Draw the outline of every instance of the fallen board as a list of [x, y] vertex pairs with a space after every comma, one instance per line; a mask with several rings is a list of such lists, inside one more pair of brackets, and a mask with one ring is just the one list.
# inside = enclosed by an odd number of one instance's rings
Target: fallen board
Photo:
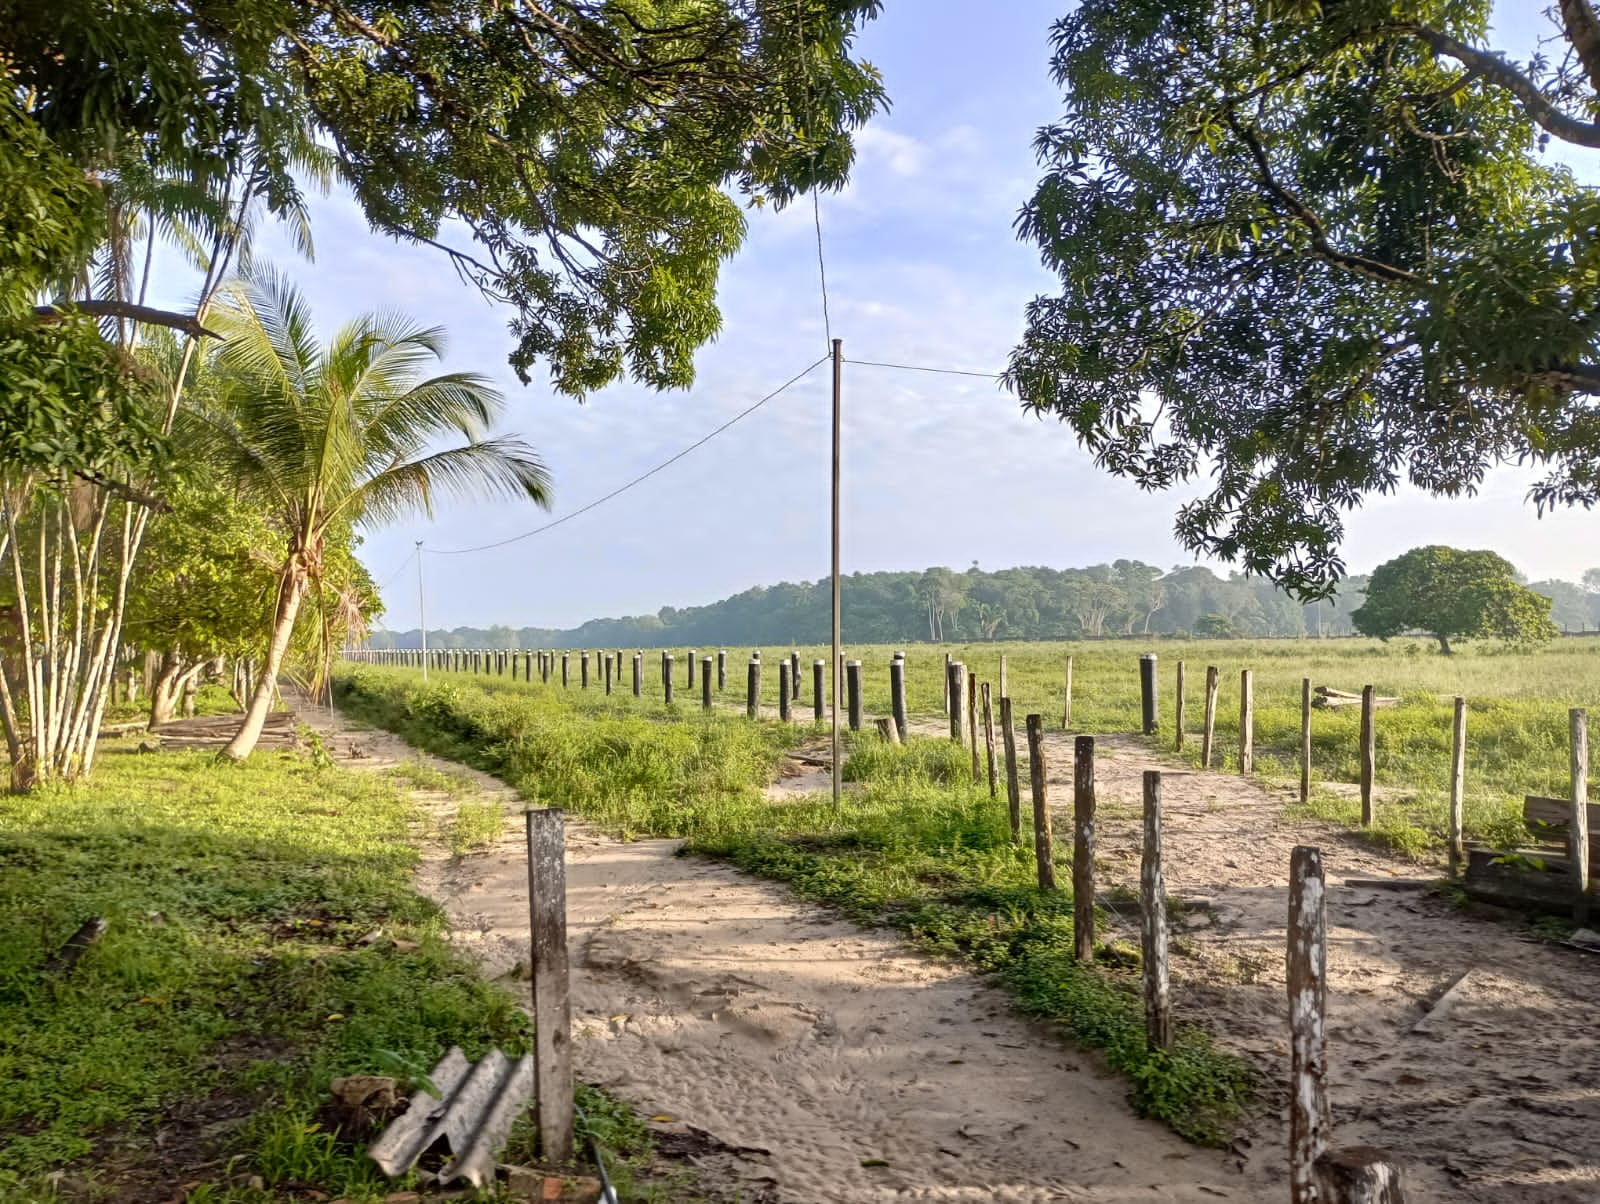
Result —
[[[1565, 859], [1568, 855], [1566, 845], [1571, 805], [1568, 800], [1526, 795], [1524, 806], [1524, 819], [1530, 833], [1537, 838], [1550, 844], [1548, 855]], [[1589, 859], [1592, 870], [1600, 870], [1600, 805], [1591, 803], [1587, 806], [1589, 821]]]
[[1570, 866], [1564, 856], [1552, 856], [1548, 849], [1505, 850], [1485, 848], [1469, 848], [1466, 870], [1461, 883], [1463, 890], [1470, 898], [1499, 906], [1563, 915], [1571, 913], [1575, 891]]
[[[163, 748], [171, 750], [220, 749], [233, 739], [239, 728], [242, 716], [235, 714], [179, 720], [159, 725], [150, 730], [160, 739]], [[269, 713], [264, 723], [258, 747], [294, 748], [298, 746], [297, 724], [294, 712], [280, 711]]]

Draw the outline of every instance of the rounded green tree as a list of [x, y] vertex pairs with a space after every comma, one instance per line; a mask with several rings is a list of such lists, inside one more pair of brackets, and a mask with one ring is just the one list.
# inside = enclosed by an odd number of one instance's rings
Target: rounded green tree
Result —
[[1408, 631], [1427, 632], [1439, 641], [1441, 653], [1451, 654], [1451, 639], [1496, 638], [1522, 643], [1545, 642], [1559, 634], [1550, 617], [1551, 600], [1517, 583], [1515, 568], [1505, 559], [1489, 551], [1466, 551], [1436, 545], [1417, 548], [1376, 568], [1370, 579], [1364, 604], [1351, 614], [1357, 631], [1383, 640]]

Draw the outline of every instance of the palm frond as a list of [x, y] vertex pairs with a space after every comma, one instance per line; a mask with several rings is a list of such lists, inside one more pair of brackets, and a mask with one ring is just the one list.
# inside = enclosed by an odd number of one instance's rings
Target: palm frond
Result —
[[387, 524], [417, 513], [431, 516], [436, 498], [504, 498], [517, 501], [529, 501], [548, 510], [553, 500], [549, 472], [532, 448], [519, 438], [505, 436], [436, 452], [389, 468], [372, 477], [351, 494], [348, 508], [351, 516], [370, 524]]

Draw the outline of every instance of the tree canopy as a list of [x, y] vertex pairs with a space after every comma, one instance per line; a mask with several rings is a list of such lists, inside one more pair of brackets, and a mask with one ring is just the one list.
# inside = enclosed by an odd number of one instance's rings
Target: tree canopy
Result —
[[1502, 639], [1519, 643], [1545, 642], [1559, 633], [1551, 618], [1552, 599], [1520, 584], [1510, 562], [1490, 551], [1465, 551], [1443, 546], [1428, 546], [1412, 550], [1376, 568], [1368, 582], [1365, 601], [1351, 616], [1358, 632], [1385, 639], [1410, 631], [1426, 631], [1439, 641], [1441, 652], [1450, 654], [1452, 639], [1479, 637]]
[[513, 305], [514, 365], [525, 378], [542, 359], [559, 389], [579, 396], [627, 373], [653, 386], [683, 386], [692, 380], [692, 355], [719, 327], [715, 290], [720, 263], [740, 246], [745, 220], [728, 187], [757, 202], [782, 205], [804, 190], [842, 186], [853, 158], [850, 133], [885, 103], [878, 74], [851, 54], [854, 32], [877, 13], [880, 0], [449, 0], [423, 5], [385, 0], [63, 0], [49, 4], [0, 0], [0, 62], [8, 90], [27, 98], [25, 122], [79, 169], [118, 179], [124, 172], [203, 183], [245, 173], [275, 213], [296, 205], [312, 151], [326, 147], [375, 230], [442, 249], [485, 294]]
[[1036, 299], [1007, 377], [1027, 407], [1063, 418], [1104, 467], [1156, 490], [1211, 474], [1210, 491], [1180, 509], [1176, 529], [1186, 546], [1273, 577], [1306, 597], [1326, 592], [1345, 570], [1338, 551], [1346, 511], [1406, 480], [1439, 496], [1469, 493], [1493, 464], [1520, 460], [1543, 468], [1532, 497], [1540, 507], [1600, 500], [1600, 195], [1544, 154], [1551, 139], [1600, 148], [1600, 21], [1582, 0], [1552, 7], [1556, 52], [1518, 66], [1489, 44], [1489, 0], [1086, 0], [1054, 27], [1054, 75], [1066, 94], [1066, 114], [1036, 139], [1045, 174], [1018, 225], [1062, 281], [1061, 295]]

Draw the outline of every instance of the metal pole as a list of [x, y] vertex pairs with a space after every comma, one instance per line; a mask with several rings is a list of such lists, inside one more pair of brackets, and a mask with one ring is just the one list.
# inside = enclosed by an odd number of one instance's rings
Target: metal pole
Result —
[[419, 617], [421, 628], [422, 671], [424, 682], [428, 681], [428, 676], [425, 607], [425, 597], [423, 585], [423, 541], [417, 540], [416, 547], [418, 574], [419, 608]]
[[841, 658], [840, 584], [841, 576], [840, 525], [842, 351], [842, 339], [833, 339], [832, 344], [832, 476], [831, 487], [832, 509], [831, 543], [832, 547], [832, 649], [831, 674], [833, 679], [832, 706], [832, 794], [835, 811], [841, 807], [841, 781], [842, 767], [840, 721], [840, 693], [839, 666]]

